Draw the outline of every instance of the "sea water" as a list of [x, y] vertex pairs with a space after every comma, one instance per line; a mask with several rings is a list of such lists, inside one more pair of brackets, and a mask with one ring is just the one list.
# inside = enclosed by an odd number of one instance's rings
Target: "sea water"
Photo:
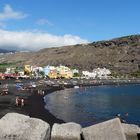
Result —
[[[75, 122], [80, 124], [85, 127], [94, 124], [110, 119], [115, 118], [118, 113], [120, 114], [122, 119], [126, 121], [127, 123], [131, 123], [136, 124], [140, 126], [140, 85], [121, 85], [119, 86], [111, 85], [109, 86], [102, 86], [84, 87], [76, 89], [66, 89], [62, 91], [58, 91], [48, 95], [44, 98], [46, 103], [45, 108], [50, 111], [53, 115], [60, 119], [64, 120], [66, 122]], [[127, 116], [124, 114], [128, 113], [128, 115]]]

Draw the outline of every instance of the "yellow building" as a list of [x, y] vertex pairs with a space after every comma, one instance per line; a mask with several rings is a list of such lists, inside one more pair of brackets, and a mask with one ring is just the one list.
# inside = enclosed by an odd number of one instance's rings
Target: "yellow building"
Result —
[[31, 66], [29, 65], [25, 65], [24, 67], [24, 71], [26, 75], [30, 75], [32, 71]]
[[50, 70], [49, 75], [48, 73], [48, 77], [54, 79], [58, 78], [57, 71], [58, 70]]
[[65, 66], [59, 65], [61, 66], [57, 67], [57, 70], [59, 74], [59, 78], [60, 77], [64, 78], [69, 79], [73, 77], [73, 73], [71, 69]]

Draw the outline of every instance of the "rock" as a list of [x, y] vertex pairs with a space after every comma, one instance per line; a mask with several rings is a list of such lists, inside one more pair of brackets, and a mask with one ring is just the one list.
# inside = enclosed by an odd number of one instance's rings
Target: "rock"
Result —
[[50, 125], [43, 121], [39, 119], [33, 118], [29, 118], [31, 117], [23, 115], [16, 113], [7, 113], [0, 121], [0, 140], [49, 140], [50, 136]]
[[86, 128], [83, 128], [82, 131], [84, 133], [82, 133], [84, 140], [126, 140], [122, 126], [119, 119], [117, 118], [104, 122], [100, 123]]
[[52, 129], [51, 136], [51, 140], [81, 140], [81, 135], [80, 137], [81, 131], [81, 126], [79, 124], [73, 123], [67, 123], [63, 124], [54, 124]]
[[140, 134], [140, 129], [137, 125], [129, 124], [122, 124], [123, 129], [126, 136], [127, 140], [138, 140], [138, 136], [136, 135]]

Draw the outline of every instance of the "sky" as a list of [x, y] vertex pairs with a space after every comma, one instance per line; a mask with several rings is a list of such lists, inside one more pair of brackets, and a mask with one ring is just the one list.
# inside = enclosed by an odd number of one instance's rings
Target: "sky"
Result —
[[43, 48], [64, 46], [67, 45], [72, 45], [76, 44], [87, 43], [95, 41], [107, 40], [118, 37], [136, 34], [140, 34], [140, 0], [0, 0], [0, 48], [10, 49], [25, 50], [38, 50]]

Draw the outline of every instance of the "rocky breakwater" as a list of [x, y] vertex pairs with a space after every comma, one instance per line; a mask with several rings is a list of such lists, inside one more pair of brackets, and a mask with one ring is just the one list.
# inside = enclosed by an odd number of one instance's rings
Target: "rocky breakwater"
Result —
[[0, 121], [0, 140], [139, 140], [140, 130], [140, 128], [136, 125], [126, 124], [122, 124], [118, 118], [113, 119], [105, 122], [94, 125], [89, 127], [83, 128], [78, 124], [74, 123], [54, 124], [51, 131], [50, 130], [50, 125], [47, 123], [39, 119], [33, 118], [29, 118], [31, 117], [23, 115], [16, 113], [7, 113]]
[[16, 113], [7, 113], [0, 121], [0, 140], [49, 140], [50, 132], [50, 125], [39, 119], [31, 118], [28, 116], [23, 115]]

